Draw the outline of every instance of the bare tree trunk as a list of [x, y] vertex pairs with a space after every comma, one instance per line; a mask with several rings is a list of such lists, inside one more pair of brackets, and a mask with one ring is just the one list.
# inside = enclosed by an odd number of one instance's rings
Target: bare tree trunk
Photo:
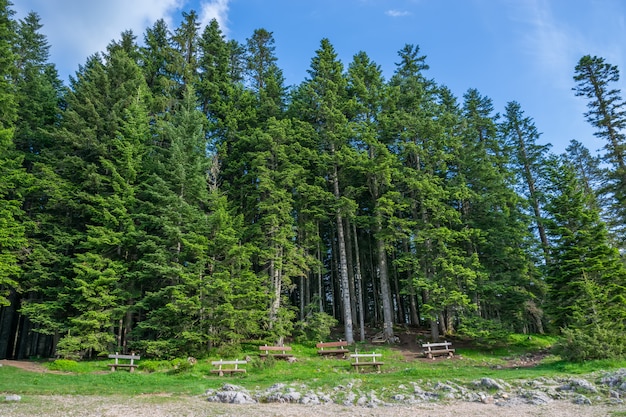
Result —
[[524, 175], [528, 188], [530, 197], [530, 201], [533, 211], [537, 227], [546, 264], [549, 264], [549, 245], [541, 212], [538, 194], [535, 186], [536, 180], [533, 174], [529, 163], [529, 159], [527, 153], [526, 145], [523, 134], [518, 126], [516, 126], [516, 132], [518, 140], [519, 151], [523, 161], [524, 169]]
[[[345, 338], [349, 345], [354, 343], [351, 304], [349, 288], [348, 270], [347, 263], [347, 257], [344, 232], [343, 217], [340, 208], [337, 208], [336, 213], [337, 242], [339, 253], [339, 268], [342, 302], [342, 309], [344, 318]], [[337, 165], [333, 165], [332, 179], [334, 195], [337, 201], [340, 197], [338, 175]], [[334, 148], [332, 152], [334, 155]]]
[[[318, 266], [317, 273], [318, 289], [318, 293], [319, 311], [320, 313], [324, 312], [324, 307], [323, 300], [324, 298], [323, 293], [322, 270], [322, 263], [321, 246], [320, 239], [318, 239], [317, 248], [317, 254]], [[319, 221], [317, 224], [317, 233], [319, 238]]]
[[[390, 339], [394, 336], [393, 325], [393, 311], [391, 303], [391, 294], [389, 281], [386, 250], [384, 241], [378, 237], [376, 240], [377, 250], [377, 255], [379, 274], [383, 312], [383, 334], [386, 339]], [[380, 219], [377, 219], [375, 227], [375, 236], [379, 233], [381, 228], [380, 223]]]
[[351, 223], [349, 218], [345, 218], [345, 229], [346, 245], [347, 257], [348, 277], [349, 283], [350, 299], [352, 303], [351, 307], [352, 315], [352, 322], [356, 324], [357, 320], [356, 297], [354, 277], [353, 256], [353, 246], [351, 234], [350, 232], [351, 228]]
[[356, 282], [358, 293], [358, 313], [360, 336], [360, 341], [365, 341], [364, 316], [364, 309], [365, 309], [361, 269], [360, 256], [360, 252], [358, 242], [358, 238], [356, 226], [353, 222], [352, 226], [354, 238], [354, 245], [356, 254], [355, 259], [356, 268], [355, 275]]
[[272, 297], [269, 314], [269, 326], [271, 330], [273, 327], [273, 323], [277, 320], [278, 316], [278, 312], [281, 304], [282, 282], [281, 272], [279, 268], [276, 267], [276, 263], [274, 259], [270, 260], [269, 272], [271, 283]]

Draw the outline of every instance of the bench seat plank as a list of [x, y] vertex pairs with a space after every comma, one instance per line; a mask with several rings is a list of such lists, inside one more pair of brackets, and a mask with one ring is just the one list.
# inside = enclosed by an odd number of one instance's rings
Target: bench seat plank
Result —
[[319, 350], [317, 351], [318, 355], [332, 355], [337, 356], [342, 355], [345, 357], [349, 352], [349, 350], [345, 348], [349, 344], [345, 341], [340, 341], [334, 342], [321, 342], [316, 344], [316, 346]]
[[[349, 356], [355, 359], [355, 362], [350, 363], [355, 369], [360, 370], [361, 367], [367, 366], [371, 366], [376, 368], [380, 372], [382, 364], [383, 366], [385, 362], [378, 361], [377, 359], [382, 357], [382, 354], [378, 353], [374, 353], [360, 354], [356, 353]], [[360, 362], [359, 359], [372, 359], [370, 360], [365, 360]]]
[[[247, 364], [247, 360], [221, 360], [217, 361], [212, 361], [211, 364], [218, 367], [218, 369], [214, 369], [209, 372], [215, 373], [222, 377], [225, 374], [229, 374], [231, 375], [235, 373], [246, 373], [246, 369], [240, 368], [237, 366]], [[224, 366], [228, 366], [225, 369]]]
[[266, 345], [264, 346], [259, 346], [259, 350], [265, 353], [260, 353], [259, 357], [265, 358], [269, 356], [273, 357], [277, 359], [288, 359], [293, 357], [293, 354], [287, 352], [292, 350], [291, 346], [270, 346]]
[[433, 360], [435, 356], [446, 355], [450, 357], [454, 356], [455, 349], [451, 348], [452, 343], [447, 341], [443, 342], [429, 343], [422, 344], [422, 347], [425, 349], [423, 353], [426, 357]]
[[[115, 363], [107, 365], [111, 368], [112, 373], [118, 368], [128, 368], [130, 372], [135, 371], [133, 370], [139, 366], [133, 362], [136, 360], [140, 360], [140, 356], [132, 354], [128, 355], [129, 354], [120, 354], [116, 353], [114, 354], [109, 354], [108, 357], [110, 359], [114, 359]], [[130, 363], [119, 363], [120, 359], [126, 360], [130, 360]]]

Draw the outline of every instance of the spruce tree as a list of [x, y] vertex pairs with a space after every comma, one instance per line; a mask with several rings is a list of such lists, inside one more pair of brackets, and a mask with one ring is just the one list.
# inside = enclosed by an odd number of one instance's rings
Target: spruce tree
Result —
[[334, 200], [332, 209], [334, 214], [338, 267], [339, 287], [341, 295], [341, 309], [346, 341], [350, 343], [354, 343], [352, 312], [353, 301], [350, 296], [345, 231], [345, 221], [346, 211], [350, 202], [343, 196], [339, 176], [339, 172], [343, 153], [348, 151], [345, 146], [348, 138], [346, 112], [346, 80], [343, 73], [343, 65], [338, 59], [334, 48], [328, 39], [322, 39], [320, 46], [311, 62], [311, 66], [308, 71], [310, 78], [303, 84], [301, 93], [302, 97], [308, 102], [299, 104], [302, 115], [315, 129], [319, 148], [322, 152], [323, 170], [319, 173], [329, 179], [329, 191], [333, 194]]
[[626, 135], [624, 131], [626, 127], [626, 103], [621, 96], [621, 91], [615, 86], [619, 81], [619, 71], [617, 66], [609, 64], [601, 57], [586, 55], [581, 58], [575, 68], [574, 80], [577, 84], [573, 89], [576, 95], [586, 98], [588, 111], [584, 115], [589, 123], [596, 129], [595, 136], [605, 141], [603, 160], [611, 166], [608, 177], [608, 186], [605, 191], [615, 200], [612, 205], [612, 212], [615, 219], [611, 222], [619, 224], [623, 235], [623, 226], [626, 213], [624, 209], [626, 200]]
[[[385, 95], [385, 85], [380, 67], [371, 61], [367, 54], [360, 52], [354, 58], [348, 69], [348, 90], [351, 101], [350, 110], [353, 132], [353, 145], [359, 153], [363, 160], [355, 160], [351, 168], [358, 174], [354, 177], [364, 176], [365, 182], [353, 182], [351, 186], [368, 188], [372, 203], [366, 205], [372, 209], [371, 227], [376, 244], [376, 256], [381, 294], [383, 317], [383, 335], [388, 341], [393, 339], [394, 310], [392, 306], [392, 299], [388, 261], [388, 253], [394, 245], [396, 237], [394, 231], [399, 221], [396, 216], [400, 199], [399, 194], [394, 188], [392, 182], [397, 175], [399, 166], [395, 155], [391, 153], [379, 135], [380, 127], [378, 120]], [[360, 329], [363, 329], [363, 315], [361, 311]], [[360, 305], [361, 310], [365, 307]]]
[[449, 311], [467, 305], [470, 300], [459, 283], [471, 281], [473, 273], [465, 256], [461, 253], [459, 244], [467, 238], [457, 231], [460, 221], [459, 213], [450, 204], [452, 190], [447, 187], [448, 164], [453, 155], [450, 151], [457, 139], [452, 125], [448, 125], [445, 114], [446, 107], [441, 105], [440, 89], [433, 81], [425, 78], [422, 72], [429, 67], [425, 64], [425, 57], [419, 55], [419, 46], [407, 45], [398, 53], [401, 59], [390, 82], [392, 96], [388, 105], [388, 113], [385, 117], [384, 133], [397, 153], [402, 165], [400, 189], [406, 204], [405, 217], [411, 221], [407, 223], [408, 245], [409, 250], [401, 257], [402, 269], [411, 275], [414, 287], [421, 291], [422, 309], [425, 318], [429, 319], [432, 338], [437, 341], [441, 332], [452, 331]]
[[286, 92], [282, 70], [278, 67], [275, 52], [274, 39], [271, 32], [264, 29], [257, 29], [247, 41], [246, 46], [246, 68], [249, 79], [249, 83], [252, 89], [256, 94], [259, 103], [257, 107], [256, 118], [260, 122], [272, 117], [280, 118], [284, 111]]
[[182, 65], [182, 57], [171, 44], [169, 30], [164, 20], [160, 19], [151, 27], [146, 29], [144, 37], [144, 45], [140, 49], [140, 64], [147, 84], [152, 94], [153, 100], [151, 108], [151, 113], [162, 115], [172, 108], [180, 97], [180, 86], [179, 81], [181, 77]]
[[[550, 287], [549, 304], [554, 326], [564, 330], [565, 338], [560, 349], [568, 358], [579, 360], [619, 356], [624, 353], [623, 348], [626, 337], [626, 318], [623, 307], [626, 297], [626, 269], [621, 261], [619, 251], [611, 244], [606, 226], [601, 220], [597, 208], [590, 200], [594, 197], [586, 193], [571, 163], [562, 160], [552, 162], [550, 172], [551, 198], [545, 209], [549, 214], [548, 230], [553, 241], [550, 264], [547, 269], [547, 280]], [[597, 349], [601, 344], [604, 349]]]
[[[459, 174], [468, 187], [467, 199], [459, 202], [464, 228], [474, 231], [468, 252], [477, 254], [480, 264], [477, 284], [472, 296], [480, 320], [476, 324], [470, 320], [462, 324], [465, 331], [487, 333], [484, 328], [487, 321], [494, 321], [494, 329], [514, 329], [521, 332], [543, 332], [543, 319], [542, 306], [544, 289], [529, 247], [531, 240], [529, 219], [522, 211], [522, 199], [514, 190], [515, 179], [504, 158], [504, 144], [499, 141], [496, 120], [491, 99], [482, 95], [474, 88], [465, 93], [462, 111], [463, 116], [462, 145], [458, 152]], [[474, 315], [470, 312], [465, 312], [466, 319]]]
[[518, 176], [520, 191], [526, 198], [534, 220], [545, 262], [549, 263], [549, 245], [543, 221], [542, 206], [544, 199], [540, 182], [543, 177], [542, 169], [545, 165], [547, 154], [551, 145], [540, 145], [536, 143], [540, 136], [531, 117], [526, 117], [518, 102], [508, 102], [505, 111], [504, 120], [500, 123], [501, 135], [510, 152], [513, 169]]
[[15, 39], [15, 22], [10, 18], [13, 14], [10, 1], [0, 1], [0, 8], [0, 220], [0, 307], [9, 305], [8, 297], [11, 292], [17, 289], [19, 276], [21, 271], [18, 260], [22, 249], [26, 244], [22, 214], [22, 199], [21, 192], [26, 185], [26, 176], [22, 166], [23, 156], [16, 152], [13, 140], [18, 111], [15, 85], [12, 81], [16, 76], [15, 56], [12, 51], [12, 45]]
[[38, 15], [32, 12], [24, 19], [19, 21], [17, 30], [16, 49], [18, 74], [16, 79], [18, 110], [18, 116], [15, 137], [16, 148], [25, 154], [27, 170], [32, 170], [33, 163], [40, 159], [43, 148], [49, 145], [50, 137], [44, 133], [58, 123], [60, 110], [62, 87], [54, 64], [49, 63], [49, 46], [45, 37], [40, 31], [42, 26]]

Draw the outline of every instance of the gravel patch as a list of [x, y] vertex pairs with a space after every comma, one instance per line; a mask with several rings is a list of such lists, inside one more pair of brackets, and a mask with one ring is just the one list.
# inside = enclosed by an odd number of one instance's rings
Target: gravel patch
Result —
[[614, 412], [626, 412], [624, 405], [578, 405], [570, 401], [560, 400], [541, 405], [519, 404], [512, 406], [500, 406], [493, 403], [472, 402], [432, 403], [409, 405], [390, 405], [373, 408], [339, 404], [309, 405], [283, 403], [261, 404], [229, 404], [208, 402], [206, 397], [141, 396], [135, 398], [111, 396], [27, 396], [19, 402], [0, 402], [0, 416], [5, 417], [61, 416], [102, 417], [153, 417], [206, 416], [235, 417], [243, 416], [258, 417], [325, 417], [338, 416], [342, 417], [355, 416], [370, 417], [383, 416], [406, 417], [434, 416], [445, 417], [459, 416], [468, 417], [490, 416], [549, 417], [569, 417], [573, 416], [602, 417], [609, 416]]

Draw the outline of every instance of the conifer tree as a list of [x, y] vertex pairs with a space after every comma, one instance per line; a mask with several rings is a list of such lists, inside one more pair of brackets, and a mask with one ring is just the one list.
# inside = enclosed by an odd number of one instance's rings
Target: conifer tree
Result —
[[58, 123], [59, 117], [62, 85], [54, 65], [48, 62], [49, 56], [49, 46], [45, 37], [40, 31], [42, 27], [39, 17], [36, 13], [31, 12], [22, 20], [18, 24], [16, 44], [17, 65], [18, 73], [16, 79], [18, 110], [18, 116], [15, 137], [16, 148], [25, 154], [27, 170], [32, 170], [33, 163], [40, 158], [42, 149], [48, 145], [49, 137], [43, 133]]
[[608, 185], [605, 191], [615, 200], [612, 206], [613, 216], [617, 218], [611, 223], [619, 223], [622, 229], [626, 215], [624, 210], [626, 199], [626, 134], [624, 130], [626, 126], [626, 103], [621, 96], [621, 91], [615, 86], [619, 81], [619, 71], [617, 66], [609, 64], [601, 57], [586, 55], [581, 58], [575, 68], [574, 80], [577, 84], [573, 89], [576, 95], [586, 98], [588, 111], [584, 114], [588, 122], [597, 129], [594, 135], [599, 138], [604, 140], [606, 152], [602, 159], [613, 168], [609, 171], [608, 180]]
[[458, 283], [471, 280], [472, 273], [465, 258], [459, 251], [459, 243], [467, 238], [457, 232], [460, 221], [459, 213], [450, 204], [451, 190], [446, 187], [447, 165], [453, 154], [448, 151], [456, 139], [447, 125], [444, 115], [445, 107], [441, 106], [438, 86], [431, 80], [426, 79], [422, 73], [428, 67], [425, 63], [425, 57], [419, 55], [419, 47], [407, 44], [399, 53], [401, 60], [391, 81], [392, 95], [386, 120], [385, 132], [402, 163], [401, 188], [407, 207], [405, 215], [410, 220], [408, 232], [410, 250], [401, 259], [402, 269], [411, 275], [414, 284], [421, 292], [423, 315], [429, 319], [432, 338], [437, 341], [441, 332], [453, 331], [446, 326], [452, 324], [448, 311], [467, 304], [470, 300]]
[[199, 46], [198, 46], [200, 31], [200, 24], [198, 21], [198, 14], [194, 9], [189, 12], [182, 12], [182, 21], [177, 29], [175, 29], [172, 40], [181, 58], [182, 68], [182, 85], [194, 85], [197, 79]]
[[181, 76], [182, 58], [171, 44], [169, 30], [164, 20], [160, 19], [151, 27], [146, 29], [144, 37], [144, 45], [140, 49], [140, 64], [147, 84], [152, 94], [153, 101], [151, 113], [162, 115], [174, 106], [180, 98], [180, 86], [179, 81]]
[[[521, 209], [522, 200], [513, 188], [515, 182], [514, 173], [509, 170], [504, 162], [503, 144], [498, 141], [496, 120], [491, 99], [482, 95], [474, 88], [465, 93], [462, 111], [465, 128], [462, 133], [462, 146], [459, 150], [459, 173], [468, 188], [468, 199], [459, 203], [464, 227], [474, 230], [470, 252], [478, 254], [480, 263], [479, 276], [473, 301], [481, 318], [492, 321], [504, 328], [523, 332], [534, 331], [543, 332], [542, 296], [544, 290], [529, 247], [531, 240], [528, 221]], [[484, 322], [478, 322], [476, 331], [484, 326]]]
[[10, 1], [0, 1], [0, 220], [0, 307], [9, 305], [8, 295], [17, 288], [20, 269], [18, 258], [20, 250], [25, 246], [24, 227], [21, 220], [22, 212], [22, 200], [20, 194], [20, 189], [25, 186], [26, 175], [21, 166], [23, 157], [16, 152], [13, 141], [17, 111], [16, 87], [12, 81], [16, 76], [15, 56], [12, 50], [12, 45], [15, 39], [15, 23], [11, 18], [13, 12], [10, 8]]
[[[73, 147], [83, 155], [83, 171], [66, 178], [76, 184], [80, 200], [85, 238], [80, 244], [73, 260], [73, 283], [67, 289], [75, 313], [70, 316], [69, 328], [70, 332], [59, 344], [60, 350], [79, 351], [89, 354], [105, 351], [116, 341], [110, 327], [124, 316], [127, 297], [129, 263], [136, 255], [136, 237], [133, 213], [136, 204], [135, 195], [145, 143], [149, 139], [147, 110], [148, 90], [140, 69], [124, 49], [112, 44], [102, 66], [96, 62], [74, 85], [75, 89], [68, 98], [69, 110], [65, 116], [75, 124], [65, 126], [65, 132]], [[98, 114], [94, 109], [109, 109]], [[97, 127], [94, 131], [90, 129], [91, 122]], [[118, 333], [118, 343], [124, 338]], [[100, 87], [96, 96], [94, 88]]]
[[[399, 221], [396, 216], [400, 199], [399, 194], [394, 188], [392, 182], [398, 174], [398, 161], [381, 140], [378, 120], [385, 95], [385, 86], [380, 67], [371, 61], [365, 52], [359, 52], [354, 58], [348, 69], [348, 90], [351, 101], [350, 112], [353, 129], [353, 143], [357, 150], [364, 149], [360, 153], [363, 159], [354, 161], [352, 168], [360, 175], [364, 175], [367, 181], [363, 184], [353, 183], [353, 187], [361, 186], [369, 190], [372, 203], [367, 205], [373, 209], [372, 229], [376, 245], [377, 266], [380, 285], [383, 316], [383, 335], [388, 341], [393, 339], [394, 311], [392, 305], [388, 260], [388, 253], [395, 243], [396, 237], [394, 231]], [[362, 315], [359, 328], [363, 328]], [[360, 310], [365, 307], [360, 304]]]
[[526, 116], [518, 102], [508, 102], [504, 118], [500, 125], [501, 133], [503, 139], [511, 153], [513, 168], [518, 176], [520, 190], [526, 197], [533, 216], [540, 242], [540, 246], [543, 252], [545, 262], [549, 263], [549, 244], [545, 230], [541, 208], [544, 201], [540, 180], [544, 177], [541, 170], [545, 165], [546, 155], [551, 145], [540, 145], [536, 143], [540, 136], [531, 118]]
[[602, 169], [601, 157], [592, 155], [590, 151], [580, 142], [575, 140], [571, 140], [569, 145], [566, 149], [566, 153], [563, 155], [576, 171], [577, 177], [584, 189], [586, 194], [590, 195], [589, 202], [597, 205], [603, 219], [609, 228], [616, 219], [610, 215], [607, 211], [610, 205], [609, 199], [605, 191], [606, 180], [607, 176], [606, 169]]
[[354, 342], [352, 314], [353, 301], [350, 296], [345, 231], [345, 222], [346, 210], [350, 202], [343, 196], [339, 178], [341, 158], [348, 136], [346, 115], [346, 80], [343, 73], [343, 66], [339, 60], [333, 46], [327, 38], [322, 40], [308, 71], [310, 79], [304, 82], [301, 92], [309, 102], [301, 105], [302, 115], [315, 129], [319, 146], [323, 154], [324, 172], [319, 173], [329, 178], [329, 191], [334, 195], [334, 205], [332, 209], [334, 213], [338, 267], [341, 297], [341, 309], [346, 341], [350, 344]]
[[[565, 330], [565, 339], [562, 344], [563, 352], [569, 358], [579, 360], [618, 356], [622, 354], [626, 332], [626, 315], [623, 308], [626, 297], [626, 272], [617, 249], [611, 245], [606, 225], [601, 221], [596, 205], [589, 201], [593, 196], [585, 192], [584, 188], [577, 178], [575, 169], [568, 161], [552, 161], [550, 169], [551, 198], [545, 209], [550, 215], [548, 229], [553, 242], [547, 273], [550, 287], [550, 309], [555, 327]], [[596, 349], [599, 344], [604, 349]]]
[[272, 33], [264, 29], [257, 29], [247, 41], [246, 48], [246, 68], [252, 90], [256, 93], [257, 97], [259, 103], [257, 107], [256, 116], [257, 120], [262, 121], [266, 120], [271, 117], [280, 118], [285, 108], [285, 98], [286, 94], [282, 70], [278, 67], [275, 52], [274, 39]]

